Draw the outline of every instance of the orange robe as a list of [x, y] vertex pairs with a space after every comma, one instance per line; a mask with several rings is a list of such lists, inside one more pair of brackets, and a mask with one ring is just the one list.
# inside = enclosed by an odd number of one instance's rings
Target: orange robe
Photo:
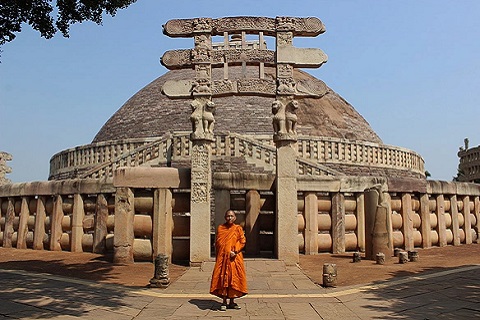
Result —
[[[216, 248], [216, 261], [212, 276], [210, 293], [219, 297], [237, 298], [247, 294], [246, 274], [244, 265], [243, 254], [239, 251], [245, 246], [246, 240], [242, 227], [234, 224], [230, 225], [226, 224], [219, 225], [217, 231], [217, 235], [215, 244]], [[230, 257], [230, 251], [234, 251], [238, 254], [233, 258]]]

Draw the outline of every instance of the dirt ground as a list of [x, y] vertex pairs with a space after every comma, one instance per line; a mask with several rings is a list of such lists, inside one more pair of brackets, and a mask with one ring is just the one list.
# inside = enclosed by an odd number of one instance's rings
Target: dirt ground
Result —
[[[352, 253], [336, 255], [328, 254], [323, 254], [308, 256], [300, 255], [300, 267], [306, 275], [316, 283], [322, 284], [323, 263], [333, 263], [337, 265], [337, 287], [362, 284], [426, 272], [442, 271], [450, 268], [469, 265], [480, 264], [480, 243], [455, 247], [451, 246], [441, 248], [419, 249], [419, 261], [405, 264], [398, 264], [398, 258], [393, 257], [383, 265], [378, 265], [372, 260], [363, 260], [358, 263], [352, 263]], [[154, 263], [136, 263], [132, 265], [113, 264], [110, 256], [86, 253], [57, 252], [1, 248], [0, 246], [0, 268], [46, 273], [75, 278], [91, 280], [103, 283], [111, 283], [134, 287], [146, 287], [154, 274]], [[177, 279], [187, 270], [187, 266], [172, 263], [169, 268], [170, 276], [172, 282]]]

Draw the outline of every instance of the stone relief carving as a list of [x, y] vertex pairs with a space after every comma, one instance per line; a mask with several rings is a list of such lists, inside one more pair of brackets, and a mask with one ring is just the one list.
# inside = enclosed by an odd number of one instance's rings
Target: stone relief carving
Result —
[[279, 32], [276, 37], [277, 45], [278, 46], [291, 46], [293, 43], [293, 33], [291, 32]]
[[192, 125], [192, 139], [213, 139], [213, 130], [215, 121], [214, 117], [214, 113], [215, 105], [213, 101], [204, 99], [194, 99], [191, 103], [192, 112], [190, 118]]
[[[272, 104], [272, 108], [273, 120], [272, 120], [274, 132], [274, 141], [285, 140], [297, 140], [297, 130], [296, 132], [297, 120], [296, 110], [298, 107], [298, 102], [294, 100], [289, 101], [286, 99], [276, 99]], [[287, 98], [291, 99], [292, 97]]]
[[207, 183], [196, 182], [192, 182], [191, 195], [191, 202], [194, 203], [204, 203], [208, 202], [208, 197], [207, 192], [208, 186], [207, 188]]
[[279, 78], [277, 79], [278, 85], [277, 90], [277, 94], [282, 95], [290, 95], [295, 93], [295, 80], [292, 78]]
[[296, 135], [297, 134], [296, 130], [297, 118], [296, 111], [298, 108], [298, 102], [294, 100], [293, 100], [288, 103], [285, 111], [286, 129], [287, 133]]
[[210, 79], [198, 79], [194, 81], [193, 84], [192, 92], [196, 94], [205, 95], [210, 95], [211, 93], [211, 83]]
[[238, 93], [255, 93], [269, 95], [274, 95], [276, 90], [276, 86], [275, 81], [271, 80], [263, 79], [239, 79], [237, 81]]
[[213, 23], [215, 32], [219, 34], [226, 32], [253, 31], [259, 30], [264, 32], [269, 35], [272, 35], [275, 31], [275, 18], [259, 17], [227, 17], [225, 18], [214, 19]]
[[210, 33], [212, 29], [212, 28], [211, 24], [212, 20], [211, 18], [195, 18], [192, 23], [194, 32], [206, 32]]
[[296, 19], [292, 17], [277, 17], [276, 20], [276, 30], [279, 31], [290, 31], [295, 29], [295, 21]]
[[11, 182], [11, 180], [5, 177], [5, 175], [12, 172], [12, 169], [6, 163], [7, 161], [11, 161], [13, 157], [12, 156], [12, 155], [6, 152], [0, 151], [0, 185], [5, 184], [7, 184]]
[[162, 65], [169, 69], [172, 69], [192, 66], [192, 58], [193, 54], [191, 49], [183, 49], [181, 50], [173, 50], [165, 52], [160, 61]]
[[279, 100], [275, 100], [272, 104], [273, 122], [274, 135], [287, 133], [286, 127], [286, 123], [285, 106], [283, 102]]
[[277, 64], [277, 76], [280, 78], [293, 78], [293, 66], [288, 64]]

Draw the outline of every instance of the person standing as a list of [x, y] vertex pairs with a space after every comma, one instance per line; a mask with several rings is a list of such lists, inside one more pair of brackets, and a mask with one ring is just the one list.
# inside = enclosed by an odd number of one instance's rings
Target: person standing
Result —
[[[240, 225], [235, 224], [236, 216], [235, 212], [230, 209], [225, 212], [225, 223], [218, 226], [215, 244], [216, 252], [216, 262], [213, 271], [210, 290], [210, 293], [223, 299], [220, 311], [226, 311], [226, 309], [241, 309], [239, 305], [235, 303], [234, 299], [244, 296], [248, 293], [247, 288], [246, 274], [242, 250], [245, 246], [246, 240], [243, 229]], [[227, 306], [227, 299], [230, 299], [229, 303]]]

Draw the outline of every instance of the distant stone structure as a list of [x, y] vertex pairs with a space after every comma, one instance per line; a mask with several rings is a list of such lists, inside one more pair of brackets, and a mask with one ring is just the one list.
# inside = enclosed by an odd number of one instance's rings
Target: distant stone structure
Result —
[[12, 172], [12, 168], [8, 166], [6, 162], [12, 160], [12, 155], [6, 152], [0, 151], [0, 185], [5, 184], [7, 184], [11, 182], [11, 180], [5, 177], [5, 175]]
[[471, 182], [480, 183], [480, 146], [469, 148], [469, 139], [465, 137], [464, 142], [464, 146], [459, 148], [458, 156], [460, 159], [458, 169], [458, 173], [457, 180], [464, 182]]

